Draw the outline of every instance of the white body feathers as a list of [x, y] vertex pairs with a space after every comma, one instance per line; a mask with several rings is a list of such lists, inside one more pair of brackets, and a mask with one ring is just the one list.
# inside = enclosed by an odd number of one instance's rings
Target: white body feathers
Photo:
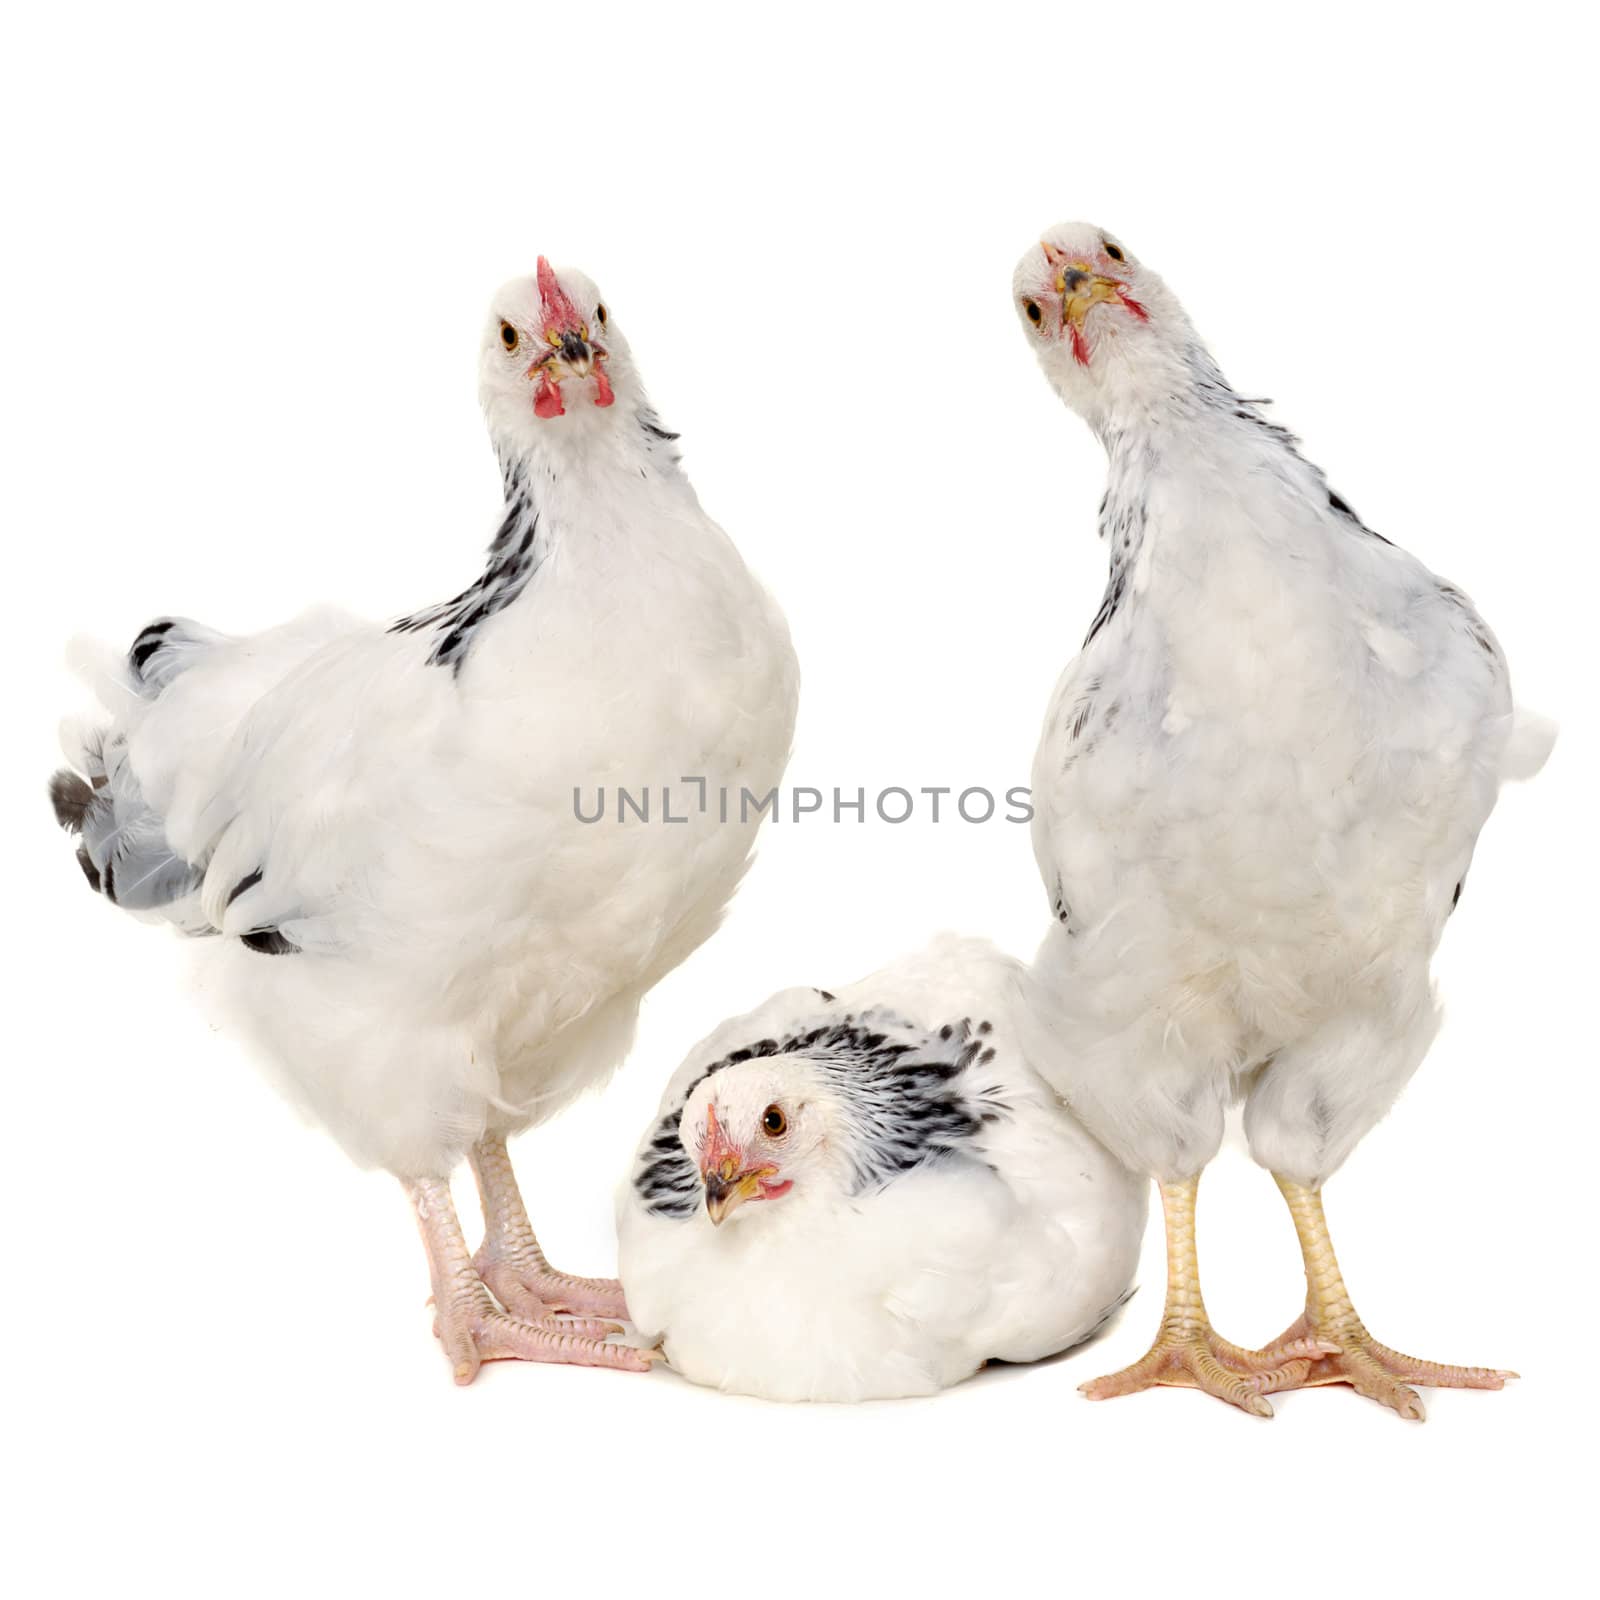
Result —
[[[615, 405], [536, 419], [519, 357], [501, 373], [492, 320], [484, 354], [485, 404], [506, 475], [507, 514], [484, 579], [455, 601], [394, 628], [322, 613], [251, 638], [227, 640], [182, 623], [141, 651], [108, 696], [114, 721], [71, 757], [117, 800], [110, 852], [133, 818], [153, 818], [176, 856], [203, 869], [192, 891], [152, 910], [192, 932], [221, 933], [195, 942], [205, 987], [264, 1050], [285, 1086], [358, 1159], [410, 1177], [448, 1174], [472, 1140], [539, 1121], [618, 1064], [630, 1043], [639, 997], [713, 931], [747, 864], [755, 827], [692, 811], [683, 825], [661, 825], [660, 791], [672, 785], [676, 812], [689, 810], [682, 779], [768, 788], [780, 779], [792, 735], [798, 672], [781, 615], [699, 503], [635, 381], [624, 341], [607, 330]], [[616, 786], [654, 793], [651, 822], [617, 821]], [[575, 795], [589, 816], [602, 786], [609, 810], [599, 822], [579, 821]], [[266, 955], [239, 942], [256, 935], [292, 952]], [[570, 294], [597, 300], [588, 281], [569, 273]]]
[[1218, 1148], [1226, 1104], [1244, 1095], [1250, 1148], [1261, 1163], [1304, 1184], [1321, 1183], [1387, 1109], [1423, 1056], [1437, 1026], [1428, 965], [1504, 776], [1535, 771], [1550, 740], [1528, 724], [1514, 747], [1509, 679], [1499, 646], [1464, 596], [1359, 522], [1283, 432], [1227, 388], [1160, 279], [1076, 224], [1047, 235], [1046, 250], [1137, 295], [1136, 318], [1114, 300], [1089, 312], [1082, 356], [1030, 327], [1048, 376], [1106, 443], [1111, 474], [1101, 516], [1113, 577], [1088, 642], [1060, 681], [1046, 719], [1033, 773], [1036, 853], [1057, 920], [1036, 964], [1039, 1024], [1063, 1045], [1056, 1083], [1089, 1125], [1128, 1161], [1171, 1181], [1194, 1174]]
[[[1145, 1217], [1145, 1183], [1128, 1172], [1063, 1109], [1019, 1046], [1020, 967], [985, 942], [949, 937], [828, 999], [812, 988], [784, 991], [750, 1014], [724, 1024], [692, 1052], [669, 1085], [618, 1205], [620, 1274], [640, 1331], [661, 1339], [672, 1366], [697, 1383], [775, 1399], [848, 1401], [925, 1394], [965, 1379], [988, 1360], [1031, 1361], [1083, 1341], [1129, 1291]], [[853, 1026], [846, 1018], [933, 1057], [972, 1059], [951, 1082], [965, 1104], [993, 1110], [971, 1137], [953, 1136], [948, 1151], [860, 1189], [848, 1177], [855, 1156], [830, 1161], [828, 1151], [782, 1198], [749, 1205], [715, 1228], [695, 1192], [676, 1215], [652, 1208], [646, 1179], [666, 1130], [686, 1138], [676, 1119], [709, 1067], [743, 1046]], [[857, 1136], [848, 1107], [825, 1108], [840, 1146]], [[754, 1066], [785, 1075], [806, 1072], [802, 1045], [795, 1066], [758, 1052]], [[906, 1110], [893, 1113], [889, 1133], [915, 1122]], [[722, 1067], [706, 1085], [748, 1069]]]

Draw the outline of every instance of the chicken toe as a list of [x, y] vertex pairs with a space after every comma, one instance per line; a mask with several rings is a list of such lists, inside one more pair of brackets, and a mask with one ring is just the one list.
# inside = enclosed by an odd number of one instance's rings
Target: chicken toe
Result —
[[1304, 1258], [1307, 1282], [1307, 1308], [1274, 1348], [1297, 1341], [1320, 1340], [1330, 1351], [1310, 1362], [1299, 1378], [1280, 1387], [1313, 1387], [1344, 1383], [1409, 1420], [1423, 1421], [1426, 1411], [1413, 1386], [1497, 1390], [1518, 1374], [1513, 1371], [1436, 1363], [1401, 1354], [1373, 1339], [1355, 1311], [1333, 1250], [1319, 1191], [1275, 1174], [1293, 1216]]

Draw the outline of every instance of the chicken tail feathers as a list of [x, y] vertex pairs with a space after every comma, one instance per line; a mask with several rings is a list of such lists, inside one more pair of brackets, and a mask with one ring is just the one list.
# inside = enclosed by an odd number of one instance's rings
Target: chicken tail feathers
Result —
[[[94, 800], [95, 789], [76, 772], [64, 767], [53, 774], [48, 788], [56, 821], [68, 834], [81, 835]], [[102, 879], [86, 845], [81, 842], [76, 851], [76, 860], [92, 890], [98, 894], [102, 889]]]
[[[70, 764], [50, 779], [49, 794], [57, 823], [80, 840], [76, 859], [90, 887], [130, 912], [164, 912], [192, 894], [204, 874], [170, 846], [162, 818], [146, 799], [128, 756], [128, 731], [124, 715], [115, 713], [109, 724], [67, 726], [62, 736]], [[120, 663], [86, 658], [83, 665], [99, 682], [102, 700], [129, 708], [154, 699], [203, 652], [225, 636], [183, 619], [160, 619], [141, 630]]]
[[210, 647], [225, 640], [225, 635], [189, 619], [179, 618], [161, 618], [145, 626], [131, 643], [126, 658], [128, 675], [136, 692], [144, 698], [153, 699]]
[[1556, 722], [1522, 707], [1516, 707], [1513, 713], [1511, 734], [1502, 760], [1501, 781], [1526, 781], [1536, 776], [1548, 760], [1557, 738], [1558, 726]]
[[162, 820], [145, 800], [121, 747], [113, 741], [105, 747], [106, 771], [91, 782], [70, 769], [61, 769], [51, 778], [49, 792], [56, 819], [65, 830], [80, 837], [77, 861], [91, 887], [128, 911], [156, 912], [193, 893], [202, 878], [201, 870], [177, 854], [167, 840]]
[[64, 767], [53, 774], [49, 784], [49, 794], [56, 821], [68, 834], [82, 834], [87, 813], [93, 801], [94, 791], [90, 784], [76, 772]]

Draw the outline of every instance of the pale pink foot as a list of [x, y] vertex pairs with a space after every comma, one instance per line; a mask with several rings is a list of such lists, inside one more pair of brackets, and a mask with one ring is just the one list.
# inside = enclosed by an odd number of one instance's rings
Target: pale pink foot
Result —
[[556, 1271], [548, 1262], [531, 1227], [503, 1139], [485, 1138], [470, 1150], [469, 1158], [479, 1189], [485, 1220], [485, 1237], [474, 1259], [482, 1278], [507, 1308], [532, 1317], [562, 1312], [600, 1318], [626, 1318], [628, 1314], [620, 1284], [615, 1280], [580, 1277]]
[[443, 1345], [457, 1384], [471, 1384], [483, 1361], [516, 1360], [611, 1368], [627, 1371], [648, 1371], [655, 1354], [626, 1345], [606, 1342], [605, 1333], [616, 1330], [614, 1325], [582, 1319], [553, 1319], [528, 1320], [501, 1310], [481, 1281], [465, 1280], [451, 1291], [449, 1300], [441, 1305], [436, 1296], [434, 1332]]
[[542, 1258], [492, 1254], [485, 1246], [473, 1259], [484, 1281], [503, 1305], [521, 1315], [537, 1317], [565, 1314], [591, 1319], [607, 1319], [603, 1325], [613, 1332], [623, 1331], [612, 1319], [627, 1319], [628, 1313], [618, 1281], [575, 1277], [554, 1271]]
[[[1412, 1383], [1423, 1387], [1501, 1390], [1506, 1380], [1519, 1377], [1515, 1371], [1437, 1363], [1401, 1354], [1374, 1340], [1352, 1310], [1326, 1328], [1326, 1338], [1340, 1348], [1312, 1362], [1298, 1379], [1275, 1386], [1283, 1389], [1347, 1384], [1360, 1394], [1394, 1410], [1406, 1420], [1425, 1421], [1425, 1408]], [[1311, 1323], [1304, 1313], [1284, 1335], [1284, 1339], [1311, 1337]]]
[[1150, 1351], [1131, 1366], [1081, 1385], [1081, 1392], [1094, 1401], [1115, 1398], [1158, 1386], [1193, 1387], [1265, 1419], [1274, 1415], [1263, 1395], [1302, 1384], [1315, 1362], [1332, 1347], [1308, 1337], [1288, 1337], [1261, 1351], [1248, 1351], [1218, 1336], [1204, 1319], [1203, 1306], [1197, 1315], [1166, 1319]]
[[613, 1324], [593, 1319], [565, 1319], [531, 1312], [538, 1301], [524, 1292], [521, 1304], [502, 1310], [469, 1256], [445, 1179], [421, 1179], [407, 1183], [429, 1260], [435, 1311], [434, 1333], [440, 1338], [458, 1384], [470, 1384], [483, 1361], [510, 1359], [601, 1367], [646, 1372], [659, 1353], [607, 1342], [606, 1334], [620, 1330]]

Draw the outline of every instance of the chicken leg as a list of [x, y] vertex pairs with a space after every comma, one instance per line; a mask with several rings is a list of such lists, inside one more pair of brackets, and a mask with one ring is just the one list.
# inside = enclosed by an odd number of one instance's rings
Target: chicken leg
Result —
[[620, 1284], [615, 1280], [576, 1277], [552, 1270], [534, 1235], [503, 1138], [485, 1138], [472, 1148], [469, 1159], [480, 1192], [486, 1232], [474, 1262], [484, 1282], [509, 1311], [536, 1319], [562, 1312], [605, 1318], [624, 1318], [628, 1315]]
[[608, 1367], [631, 1371], [648, 1371], [653, 1353], [605, 1341], [616, 1325], [595, 1319], [556, 1319], [549, 1315], [529, 1317], [500, 1309], [468, 1251], [445, 1178], [407, 1180], [405, 1186], [413, 1204], [428, 1257], [436, 1316], [435, 1332], [443, 1344], [458, 1384], [470, 1384], [484, 1360], [511, 1359]]
[[1306, 1310], [1279, 1342], [1320, 1339], [1335, 1347], [1334, 1352], [1313, 1361], [1302, 1375], [1280, 1386], [1287, 1388], [1348, 1383], [1359, 1393], [1390, 1407], [1408, 1420], [1423, 1421], [1426, 1413], [1411, 1383], [1443, 1388], [1502, 1389], [1505, 1379], [1518, 1377], [1510, 1371], [1440, 1364], [1403, 1355], [1373, 1340], [1357, 1314], [1341, 1275], [1326, 1222], [1320, 1192], [1275, 1173], [1274, 1177], [1289, 1206], [1303, 1254], [1307, 1285]]
[[1195, 1235], [1195, 1207], [1199, 1180], [1197, 1176], [1182, 1182], [1159, 1184], [1164, 1210], [1168, 1272], [1164, 1313], [1157, 1337], [1148, 1353], [1133, 1365], [1083, 1385], [1082, 1392], [1095, 1401], [1130, 1394], [1158, 1385], [1195, 1387], [1260, 1417], [1274, 1415], [1263, 1395], [1301, 1383], [1317, 1358], [1337, 1352], [1339, 1347], [1310, 1333], [1292, 1332], [1275, 1346], [1253, 1353], [1218, 1337], [1211, 1328], [1201, 1294]]

